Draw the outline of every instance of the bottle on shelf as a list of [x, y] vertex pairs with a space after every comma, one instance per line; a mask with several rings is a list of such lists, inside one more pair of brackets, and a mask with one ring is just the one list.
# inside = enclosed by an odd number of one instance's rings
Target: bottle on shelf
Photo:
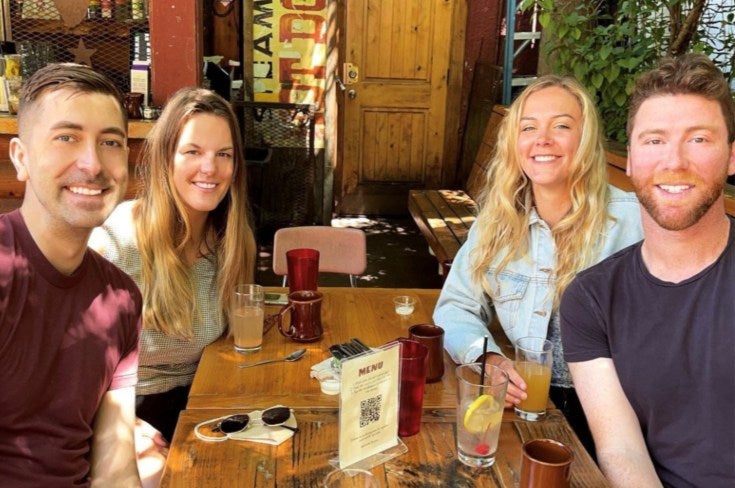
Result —
[[88, 5], [87, 14], [87, 19], [97, 19], [101, 17], [101, 4], [100, 0], [90, 0]]
[[113, 6], [113, 0], [100, 0], [100, 6], [101, 18], [110, 19], [112, 18]]

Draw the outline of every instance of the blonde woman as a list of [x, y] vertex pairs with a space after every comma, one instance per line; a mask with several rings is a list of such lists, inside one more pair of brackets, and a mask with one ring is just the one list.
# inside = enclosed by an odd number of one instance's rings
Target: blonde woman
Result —
[[137, 417], [148, 423], [148, 432], [158, 431], [170, 442], [180, 412], [184, 406], [203, 348], [226, 333], [231, 292], [238, 283], [253, 281], [255, 244], [248, 215], [245, 170], [242, 143], [236, 117], [227, 101], [211, 91], [197, 88], [185, 88], [173, 95], [149, 136], [143, 157], [141, 180], [144, 184], [139, 198], [121, 204], [101, 228], [96, 229], [90, 244], [134, 279], [143, 294], [143, 329], [140, 345], [140, 364], [136, 403]]
[[434, 312], [434, 321], [446, 329], [445, 346], [454, 361], [461, 364], [483, 359], [508, 371], [510, 380], [506, 400], [507, 407], [524, 400], [526, 385], [490, 336], [488, 356], [482, 357], [483, 338], [487, 335], [493, 309], [502, 328], [511, 343], [524, 336], [546, 337], [555, 345], [551, 396], [557, 407], [563, 410], [589, 449], [592, 443], [563, 355], [559, 330], [558, 307], [561, 294], [578, 272], [642, 238], [638, 203], [635, 196], [608, 185], [600, 122], [591, 98], [575, 79], [545, 75], [529, 85], [511, 106], [499, 130], [497, 148], [488, 170], [486, 186], [480, 201], [480, 212], [467, 240], [455, 258]]

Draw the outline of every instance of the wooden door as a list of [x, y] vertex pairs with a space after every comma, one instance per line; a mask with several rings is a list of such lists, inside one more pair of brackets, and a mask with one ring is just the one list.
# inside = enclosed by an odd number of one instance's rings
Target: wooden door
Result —
[[[447, 147], [447, 117], [452, 45], [460, 37], [463, 45], [463, 28], [452, 28], [456, 0], [349, 0], [346, 5], [345, 60], [358, 75], [351, 79], [348, 67], [340, 71], [346, 86], [342, 93], [341, 165], [336, 168], [336, 179], [340, 187], [336, 194], [337, 212], [341, 214], [405, 214], [407, 210], [407, 191], [412, 187], [438, 187], [442, 181], [443, 162]], [[460, 72], [462, 62], [455, 60]]]

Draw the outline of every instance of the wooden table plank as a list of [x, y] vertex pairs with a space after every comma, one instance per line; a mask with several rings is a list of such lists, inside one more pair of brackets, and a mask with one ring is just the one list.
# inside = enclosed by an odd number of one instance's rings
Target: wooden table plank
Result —
[[[221, 409], [197, 409], [182, 412], [161, 484], [163, 488], [194, 487], [200, 488], [255, 487], [315, 487], [332, 468], [329, 461], [338, 455], [338, 413], [334, 409], [322, 410], [297, 409], [295, 413], [301, 431], [278, 447], [241, 441], [205, 442], [197, 439], [192, 431], [198, 422], [235, 412]], [[425, 412], [419, 435], [402, 439], [408, 448], [408, 452], [372, 469], [382, 487], [415, 486], [480, 487], [513, 487], [518, 483], [520, 472], [520, 450], [523, 442], [530, 439], [547, 437], [559, 440], [570, 446], [575, 454], [572, 470], [571, 488], [598, 488], [608, 486], [601, 473], [572, 432], [559, 411], [550, 411], [547, 420], [532, 423], [521, 420], [511, 411], [505, 411], [496, 463], [491, 469], [477, 470], [464, 465], [457, 460], [455, 414], [449, 409], [436, 412]]]

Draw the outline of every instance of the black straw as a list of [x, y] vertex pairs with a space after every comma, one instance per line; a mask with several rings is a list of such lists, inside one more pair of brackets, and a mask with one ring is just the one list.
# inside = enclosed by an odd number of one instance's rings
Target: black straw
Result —
[[480, 394], [482, 394], [484, 389], [485, 374], [486, 366], [486, 358], [488, 343], [488, 336], [485, 336], [483, 346], [483, 360], [481, 364], [480, 390]]

